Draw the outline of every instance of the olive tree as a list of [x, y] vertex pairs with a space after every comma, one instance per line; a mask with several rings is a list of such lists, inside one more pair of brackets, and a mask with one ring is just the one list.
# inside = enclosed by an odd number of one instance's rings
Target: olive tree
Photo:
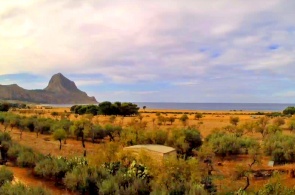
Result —
[[184, 127], [186, 125], [189, 118], [188, 117], [186, 114], [184, 114], [178, 119], [183, 123]]
[[60, 128], [58, 129], [53, 132], [53, 136], [54, 140], [58, 140], [60, 143], [59, 149], [61, 150], [62, 146], [62, 140], [66, 139], [67, 135], [66, 131], [64, 129]]
[[235, 117], [231, 116], [230, 119], [230, 123], [235, 126], [237, 126], [240, 120], [239, 117]]

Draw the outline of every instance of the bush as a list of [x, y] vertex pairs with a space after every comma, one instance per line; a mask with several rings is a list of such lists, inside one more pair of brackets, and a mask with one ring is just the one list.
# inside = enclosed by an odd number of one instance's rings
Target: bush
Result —
[[11, 137], [9, 133], [5, 132], [4, 133], [0, 132], [0, 144], [3, 140], [4, 141], [10, 142], [11, 141]]
[[98, 168], [100, 169], [88, 167], [87, 165], [79, 165], [74, 168], [71, 172], [68, 172], [63, 180], [66, 187], [67, 188], [74, 191], [78, 191], [82, 193], [97, 194], [98, 194], [98, 186], [110, 176], [108, 172], [103, 168]]
[[216, 155], [224, 156], [231, 155], [235, 155], [245, 153], [247, 153], [247, 150], [253, 147], [257, 147], [259, 145], [257, 141], [253, 139], [250, 138], [238, 137], [233, 134], [229, 134], [224, 132], [219, 131], [215, 132], [214, 132], [207, 137], [206, 140], [206, 144], [210, 146]]
[[[106, 163], [101, 167], [104, 169], [100, 169], [98, 176], [99, 182], [96, 178], [96, 184], [100, 194], [150, 194], [151, 190], [149, 182], [151, 178], [149, 171], [144, 165], [140, 164], [134, 161], [130, 164], [125, 166], [119, 162]], [[104, 173], [103, 175], [100, 173]]]
[[238, 124], [240, 120], [239, 117], [235, 117], [231, 116], [230, 119], [230, 123], [235, 126], [237, 126], [237, 124]]
[[13, 177], [13, 172], [9, 170], [5, 167], [0, 167], [0, 187], [6, 182], [11, 182], [13, 180], [14, 176]]
[[163, 130], [159, 130], [155, 132], [154, 132], [153, 136], [153, 140], [154, 144], [158, 144], [163, 145], [166, 143], [168, 136], [168, 132]]
[[175, 148], [179, 154], [182, 154], [187, 156], [185, 157], [191, 156], [194, 149], [196, 149], [202, 145], [202, 141], [200, 132], [196, 129], [192, 128], [188, 128], [184, 129], [173, 129], [170, 134], [167, 143], [168, 145]]
[[24, 150], [25, 149], [21, 146], [17, 144], [13, 144], [8, 150], [7, 154], [10, 161], [16, 161], [17, 157], [19, 156], [20, 152]]
[[295, 162], [295, 145], [294, 147], [295, 140], [295, 136], [291, 135], [284, 135], [281, 133], [276, 133], [264, 141], [263, 149], [265, 154], [271, 156], [272, 158], [275, 162], [280, 164], [288, 162]]
[[195, 129], [187, 128], [189, 129], [184, 130], [185, 140], [189, 145], [189, 147], [186, 153], [186, 155], [191, 156], [192, 154], [192, 150], [195, 149], [196, 149], [202, 145], [202, 140], [201, 135], [199, 131]]
[[6, 112], [10, 109], [11, 105], [12, 104], [6, 103], [0, 103], [0, 112]]
[[274, 195], [278, 194], [287, 195], [291, 195], [295, 194], [295, 190], [294, 188], [290, 188], [286, 186], [283, 184], [282, 183], [279, 174], [275, 172], [274, 176], [261, 188], [259, 190], [256, 194], [259, 195]]
[[195, 119], [199, 120], [200, 119], [204, 116], [203, 115], [202, 113], [197, 113], [199, 112], [195, 113]]
[[64, 179], [63, 180], [66, 187], [67, 188], [71, 190], [75, 191], [75, 190], [80, 192], [85, 193], [88, 187], [87, 178], [88, 180], [88, 167], [86, 166], [76, 166], [71, 172], [67, 172]]
[[105, 180], [100, 184], [99, 185], [99, 192], [102, 194], [116, 194], [116, 190], [117, 192], [119, 188], [117, 181], [116, 183], [115, 178], [114, 176], [110, 177], [109, 179]]
[[25, 151], [24, 151], [20, 153], [19, 154], [16, 160], [18, 165], [18, 166], [23, 167], [31, 167], [31, 168], [35, 166], [36, 162], [38, 161], [38, 157], [37, 156], [33, 151], [27, 150]]
[[291, 115], [295, 114], [295, 107], [292, 107], [291, 106], [287, 107], [287, 108], [283, 110], [283, 114], [286, 115]]
[[51, 193], [45, 189], [41, 187], [28, 187], [21, 183], [11, 184], [13, 183], [5, 183], [0, 189], [0, 194], [3, 195], [39, 195], [50, 195]]
[[178, 119], [185, 125], [187, 121], [189, 118], [187, 115], [188, 114], [184, 114]]
[[47, 157], [37, 163], [34, 169], [35, 173], [38, 175], [49, 179], [53, 178], [57, 181], [55, 182], [61, 181], [61, 180], [65, 175], [68, 170], [69, 172], [70, 167], [69, 164], [65, 158], [61, 157], [57, 158], [53, 157]]

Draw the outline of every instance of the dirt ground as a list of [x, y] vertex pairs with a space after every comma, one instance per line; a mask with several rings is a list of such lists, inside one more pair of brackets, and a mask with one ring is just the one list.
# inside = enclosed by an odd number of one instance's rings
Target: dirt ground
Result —
[[28, 186], [42, 186], [40, 187], [45, 188], [48, 190], [54, 195], [76, 195], [76, 193], [71, 192], [65, 189], [62, 189], [55, 186], [54, 182], [50, 181], [43, 180], [40, 180], [32, 175], [32, 170], [27, 168], [23, 168], [17, 167], [8, 166], [8, 169], [12, 171], [14, 174], [14, 182], [20, 182]]

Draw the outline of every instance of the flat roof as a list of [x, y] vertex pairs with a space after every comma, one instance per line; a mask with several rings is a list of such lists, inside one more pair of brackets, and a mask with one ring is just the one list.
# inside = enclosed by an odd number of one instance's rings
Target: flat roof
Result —
[[173, 151], [177, 151], [174, 148], [162, 145], [150, 144], [146, 144], [148, 145], [135, 145], [127, 147], [124, 148], [129, 149], [146, 149], [148, 150], [157, 152], [162, 153], [168, 153]]

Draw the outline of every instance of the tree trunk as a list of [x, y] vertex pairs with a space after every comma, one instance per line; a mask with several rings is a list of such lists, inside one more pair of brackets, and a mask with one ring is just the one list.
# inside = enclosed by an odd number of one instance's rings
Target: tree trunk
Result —
[[114, 138], [112, 134], [111, 133], [109, 134], [110, 140], [110, 141], [114, 141]]
[[61, 141], [63, 140], [59, 139], [60, 145], [59, 149], [60, 149], [61, 151], [62, 145]]
[[92, 137], [92, 143], [94, 143], [94, 132], [93, 130]]
[[84, 135], [83, 131], [81, 136], [82, 140], [81, 138], [82, 143], [82, 147], [85, 148], [85, 141], [84, 139]]
[[250, 183], [249, 177], [247, 175], [246, 178], [246, 185], [243, 189], [244, 192], [248, 187], [249, 187]]
[[256, 163], [256, 159], [253, 159], [252, 163], [250, 164], [249, 165], [250, 169], [252, 169], [252, 166]]

